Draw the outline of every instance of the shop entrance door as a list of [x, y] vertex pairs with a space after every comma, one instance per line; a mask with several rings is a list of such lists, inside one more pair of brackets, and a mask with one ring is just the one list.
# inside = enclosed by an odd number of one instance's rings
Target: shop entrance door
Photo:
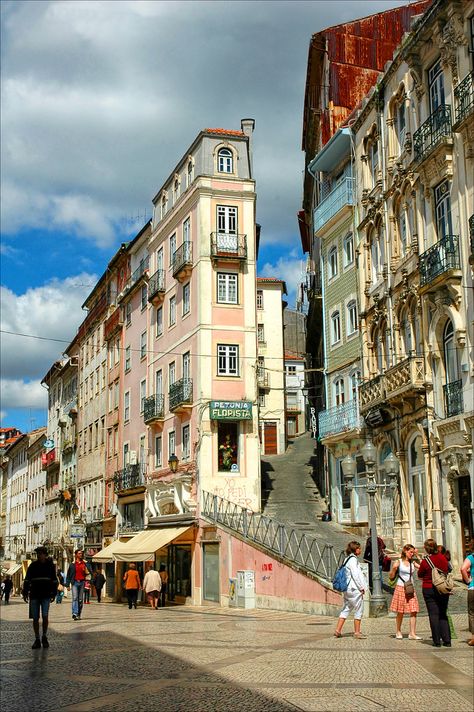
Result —
[[473, 520], [471, 506], [471, 489], [469, 476], [463, 476], [458, 478], [459, 500], [459, 511], [461, 523], [461, 530], [463, 553], [464, 557], [467, 552], [467, 546], [474, 535]]
[[168, 570], [169, 574], [168, 595], [169, 600], [184, 603], [185, 598], [191, 596], [191, 545], [170, 545], [168, 548]]
[[264, 444], [265, 454], [277, 454], [277, 427], [276, 423], [272, 422], [264, 422]]
[[219, 544], [213, 543], [203, 544], [203, 598], [210, 601], [219, 602], [220, 598], [219, 593]]

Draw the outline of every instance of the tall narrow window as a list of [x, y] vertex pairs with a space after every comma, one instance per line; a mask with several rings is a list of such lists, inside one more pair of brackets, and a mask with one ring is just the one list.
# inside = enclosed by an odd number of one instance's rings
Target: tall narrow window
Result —
[[452, 235], [451, 207], [450, 196], [450, 187], [448, 181], [444, 181], [434, 189], [436, 217], [436, 224], [438, 239], [441, 239], [448, 235]]
[[406, 133], [406, 124], [405, 103], [403, 99], [397, 107], [396, 121], [397, 125], [397, 132], [400, 151], [401, 152], [404, 146]]
[[232, 234], [237, 234], [237, 215], [238, 211], [237, 207], [219, 205], [221, 206], [217, 206], [217, 229], [219, 233]]
[[156, 336], [158, 337], [162, 335], [163, 333], [163, 310], [162, 306], [161, 306], [157, 308], [156, 313]]
[[256, 294], [257, 302], [257, 309], [261, 310], [264, 308], [263, 291], [264, 290], [257, 290], [257, 296]]
[[347, 331], [349, 335], [354, 334], [358, 329], [358, 325], [357, 304], [355, 300], [351, 300], [347, 305]]
[[174, 361], [169, 364], [168, 371], [168, 378], [170, 388], [175, 382], [176, 380], [176, 366]]
[[217, 371], [218, 375], [239, 376], [239, 349], [238, 345], [226, 345], [218, 344], [218, 367]]
[[334, 399], [335, 405], [339, 405], [345, 402], [345, 397], [344, 378], [337, 378], [334, 383]]
[[130, 392], [128, 391], [124, 393], [124, 421], [127, 422], [130, 420]]
[[264, 324], [258, 324], [257, 327], [257, 342], [262, 345], [265, 344], [265, 333]]
[[188, 380], [190, 379], [191, 372], [190, 361], [190, 352], [186, 352], [182, 357], [182, 375], [183, 379]]
[[156, 371], [155, 376], [155, 394], [159, 396], [163, 395], [163, 376], [162, 371], [161, 369]]
[[142, 358], [146, 357], [147, 349], [147, 332], [145, 331], [141, 333], [140, 342], [140, 358]]
[[171, 265], [173, 264], [174, 254], [176, 250], [176, 235], [175, 233], [169, 237], [169, 264]]
[[338, 343], [341, 339], [341, 332], [340, 315], [340, 311], [335, 311], [331, 316], [331, 343], [334, 344]]
[[168, 459], [169, 459], [171, 455], [175, 455], [176, 450], [175, 431], [173, 430], [168, 432]]
[[190, 311], [190, 284], [189, 282], [183, 286], [182, 301], [182, 310], [183, 316], [189, 313]]
[[130, 370], [131, 368], [131, 347], [127, 346], [125, 350], [125, 370], [126, 372]]
[[169, 326], [171, 326], [175, 325], [176, 321], [176, 298], [174, 295], [170, 297], [169, 304]]
[[187, 166], [186, 177], [187, 187], [189, 188], [191, 185], [193, 181], [193, 163], [191, 159], [188, 162]]
[[376, 184], [378, 177], [378, 167], [379, 163], [378, 148], [378, 143], [376, 137], [370, 145], [369, 153], [370, 161], [370, 167], [372, 179], [372, 184], [374, 188]]
[[190, 425], [185, 425], [182, 429], [182, 459], [187, 461], [190, 457]]
[[430, 69], [428, 73], [429, 92], [431, 115], [441, 106], [445, 104], [445, 100], [444, 77], [441, 59], [438, 59], [434, 65]]
[[233, 155], [231, 150], [227, 148], [221, 148], [218, 153], [218, 172], [231, 173], [233, 172]]
[[157, 468], [162, 466], [162, 436], [155, 436], [155, 467]]
[[144, 404], [146, 397], [146, 379], [143, 379], [140, 383], [140, 413], [144, 413]]
[[217, 273], [217, 300], [219, 303], [238, 304], [238, 275], [233, 273]]
[[343, 249], [344, 263], [344, 267], [351, 265], [354, 261], [354, 253], [353, 236], [351, 232], [344, 238]]
[[338, 260], [337, 247], [333, 247], [328, 254], [328, 279], [331, 279], [337, 276], [338, 270]]
[[141, 288], [141, 308], [142, 310], [146, 308], [147, 304], [147, 286], [145, 283]]

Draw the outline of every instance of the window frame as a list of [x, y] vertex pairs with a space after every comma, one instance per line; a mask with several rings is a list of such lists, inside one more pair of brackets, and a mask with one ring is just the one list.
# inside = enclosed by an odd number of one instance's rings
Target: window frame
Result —
[[[240, 365], [239, 361], [240, 357], [240, 348], [238, 344], [217, 344], [217, 376], [229, 377], [236, 378], [240, 377]], [[224, 360], [225, 366], [221, 368], [222, 359]], [[235, 367], [231, 368], [232, 362], [235, 362]], [[234, 353], [230, 353], [232, 349]]]
[[[343, 244], [343, 267], [348, 268], [354, 264], [354, 239], [352, 231], [344, 237]], [[350, 256], [349, 260], [347, 256], [348, 250], [345, 248], [350, 244], [350, 250], [349, 248]]]
[[144, 402], [147, 396], [147, 386], [146, 377], [145, 379], [141, 379], [140, 384], [140, 413], [142, 414], [144, 411]]
[[192, 283], [188, 282], [183, 285], [182, 292], [182, 315], [183, 317], [189, 314], [191, 310], [191, 284]]
[[334, 279], [338, 276], [338, 249], [336, 244], [329, 249], [328, 254], [328, 282]]
[[128, 373], [131, 369], [131, 348], [129, 344], [125, 349], [124, 370], [125, 373]]
[[147, 332], [146, 330], [140, 334], [140, 359], [142, 359], [146, 357], [147, 353]]
[[359, 329], [358, 322], [358, 315], [357, 300], [354, 298], [349, 300], [346, 306], [346, 313], [347, 333], [348, 337], [358, 333]]
[[[239, 282], [237, 273], [229, 272], [217, 272], [216, 279], [216, 295], [218, 304], [226, 304], [239, 305]], [[235, 286], [235, 301], [229, 298], [233, 286]], [[222, 291], [226, 291], [224, 295], [227, 299], [221, 299]], [[230, 283], [233, 281], [234, 285]]]
[[[191, 433], [190, 424], [188, 423], [182, 426], [182, 449], [181, 456], [183, 461], [189, 461], [191, 458]], [[185, 433], [188, 433], [186, 438]]]
[[[219, 173], [232, 174], [234, 173], [234, 157], [233, 153], [231, 149], [227, 147], [222, 147], [218, 149], [217, 158], [217, 169]], [[223, 160], [221, 161], [222, 157], [224, 153], [226, 154]]]
[[168, 312], [169, 310], [169, 321], [168, 323], [170, 328], [176, 325], [176, 295], [171, 295], [169, 299]]
[[124, 408], [123, 412], [124, 416], [124, 423], [126, 423], [130, 422], [131, 406], [131, 393], [129, 389], [128, 390], [124, 392], [124, 402], [123, 404]]
[[[154, 464], [155, 468], [162, 467], [163, 459], [162, 438], [162, 434], [158, 435], [155, 435], [154, 442]], [[159, 443], [159, 448], [158, 446]]]
[[155, 337], [158, 338], [163, 335], [164, 329], [164, 316], [163, 307], [161, 304], [156, 310], [156, 320]]
[[342, 336], [341, 321], [340, 309], [335, 309], [331, 314], [331, 346], [341, 343]]

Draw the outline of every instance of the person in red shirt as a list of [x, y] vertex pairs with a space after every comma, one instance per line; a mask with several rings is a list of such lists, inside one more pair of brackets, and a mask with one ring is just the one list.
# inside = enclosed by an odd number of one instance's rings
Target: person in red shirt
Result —
[[84, 552], [81, 550], [75, 550], [75, 561], [71, 563], [68, 569], [66, 581], [66, 587], [69, 589], [72, 585], [72, 616], [73, 620], [80, 620], [83, 606], [83, 600], [85, 583], [92, 573], [89, 564], [84, 561]]
[[424, 600], [427, 608], [434, 647], [441, 647], [441, 640], [445, 647], [451, 647], [451, 637], [449, 623], [447, 616], [447, 611], [449, 600], [449, 594], [442, 594], [432, 585], [432, 568], [428, 562], [428, 558], [433, 565], [441, 571], [447, 574], [450, 569], [450, 565], [448, 560], [444, 554], [438, 551], [438, 547], [434, 539], [429, 539], [425, 541], [424, 546], [427, 556], [422, 559], [418, 571], [418, 576], [422, 581], [422, 591]]

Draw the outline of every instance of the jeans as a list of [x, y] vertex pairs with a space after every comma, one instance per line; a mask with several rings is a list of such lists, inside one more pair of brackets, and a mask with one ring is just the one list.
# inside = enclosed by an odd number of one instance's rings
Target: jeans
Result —
[[158, 598], [158, 606], [165, 607], [166, 599], [167, 587], [167, 583], [162, 583], [162, 587]]
[[96, 588], [97, 600], [97, 602], [101, 602], [102, 588]]
[[433, 643], [437, 644], [441, 643], [441, 639], [445, 643], [451, 643], [451, 638], [449, 624], [447, 616], [447, 611], [449, 600], [449, 594], [440, 594], [434, 587], [422, 589], [423, 595], [428, 612]]
[[83, 601], [84, 587], [85, 581], [84, 580], [80, 581], [76, 581], [72, 583], [72, 615], [80, 617], [82, 611], [83, 605]]
[[126, 589], [126, 593], [128, 601], [128, 605], [129, 609], [131, 609], [133, 605], [136, 609], [137, 604], [138, 590], [139, 589]]

